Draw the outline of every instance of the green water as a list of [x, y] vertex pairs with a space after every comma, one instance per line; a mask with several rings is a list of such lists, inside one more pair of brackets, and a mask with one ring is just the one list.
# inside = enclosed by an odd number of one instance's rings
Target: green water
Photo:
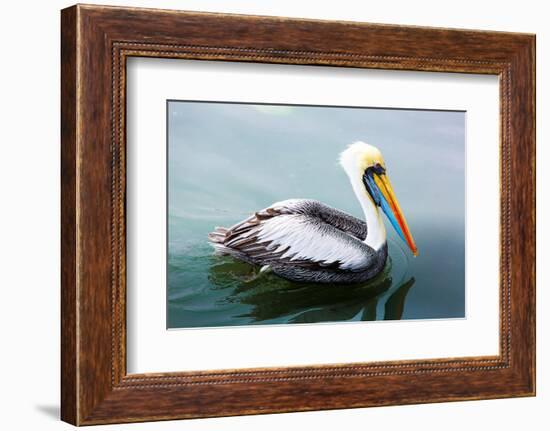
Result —
[[[450, 112], [308, 107], [282, 107], [186, 102], [169, 102], [168, 111], [168, 328], [271, 324], [411, 319], [457, 318], [465, 316], [464, 237], [464, 112]], [[387, 223], [389, 257], [385, 270], [373, 280], [362, 285], [337, 286], [293, 283], [271, 274], [259, 274], [259, 268], [226, 257], [214, 256], [206, 236], [216, 226], [229, 226], [249, 215], [253, 211], [287, 198], [314, 198], [361, 218], [362, 214], [345, 174], [336, 162], [339, 153], [354, 140], [363, 140], [379, 147], [385, 158], [389, 175], [418, 247], [419, 255], [415, 259]]]

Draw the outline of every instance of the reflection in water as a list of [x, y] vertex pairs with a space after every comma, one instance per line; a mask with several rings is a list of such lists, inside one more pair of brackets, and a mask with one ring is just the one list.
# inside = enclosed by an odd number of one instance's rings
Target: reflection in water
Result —
[[[333, 285], [294, 283], [283, 279], [273, 274], [257, 274], [257, 269], [228, 257], [213, 257], [209, 279], [214, 286], [225, 286], [237, 280], [241, 281], [232, 292], [220, 302], [238, 303], [252, 306], [245, 313], [234, 317], [251, 319], [251, 323], [257, 323], [276, 320], [288, 323], [306, 323], [340, 321], [389, 320], [396, 320], [401, 318], [407, 293], [414, 283], [414, 277], [399, 284], [392, 283], [391, 262], [387, 265], [383, 272], [367, 283], [359, 285]], [[377, 316], [378, 303], [382, 304], [382, 315]]]
[[409, 264], [408, 258], [401, 244], [390, 239], [388, 261], [383, 271], [373, 279], [364, 284], [332, 285], [290, 282], [271, 273], [260, 273], [259, 268], [226, 256], [214, 256], [210, 247], [195, 247], [169, 259], [168, 314], [169, 319], [168, 326], [172, 328], [232, 326], [267, 324], [389, 320], [403, 319], [407, 296], [416, 281], [408, 272]]

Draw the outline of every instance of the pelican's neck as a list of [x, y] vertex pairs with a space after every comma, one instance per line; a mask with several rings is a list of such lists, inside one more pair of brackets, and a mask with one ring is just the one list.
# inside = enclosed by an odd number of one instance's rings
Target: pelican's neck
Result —
[[367, 227], [367, 237], [363, 242], [372, 248], [377, 251], [381, 249], [386, 242], [386, 232], [381, 213], [368, 194], [359, 176], [352, 175], [348, 175], [349, 177], [355, 194], [362, 207], [364, 214]]

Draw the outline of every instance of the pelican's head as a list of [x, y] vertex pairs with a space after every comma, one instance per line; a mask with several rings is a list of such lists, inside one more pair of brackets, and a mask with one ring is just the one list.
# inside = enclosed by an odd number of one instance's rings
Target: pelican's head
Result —
[[376, 206], [381, 208], [398, 234], [408, 245], [414, 255], [417, 256], [417, 248], [410, 232], [405, 218], [402, 212], [387, 175], [385, 163], [381, 153], [376, 147], [362, 142], [355, 142], [340, 154], [340, 163], [348, 175], [353, 185], [360, 184], [367, 196]]

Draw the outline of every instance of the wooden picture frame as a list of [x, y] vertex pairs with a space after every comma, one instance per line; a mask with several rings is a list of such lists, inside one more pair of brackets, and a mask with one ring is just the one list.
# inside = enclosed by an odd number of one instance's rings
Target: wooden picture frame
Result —
[[[63, 10], [61, 31], [62, 211], [62, 234], [61, 417], [66, 422], [81, 425], [360, 407], [525, 396], [535, 395], [535, 35], [386, 25], [110, 7], [77, 5]], [[501, 174], [500, 263], [500, 355], [491, 356], [277, 368], [146, 374], [126, 374], [125, 187], [125, 64], [130, 56], [312, 65], [401, 70], [454, 72], [498, 75], [500, 79]]]

